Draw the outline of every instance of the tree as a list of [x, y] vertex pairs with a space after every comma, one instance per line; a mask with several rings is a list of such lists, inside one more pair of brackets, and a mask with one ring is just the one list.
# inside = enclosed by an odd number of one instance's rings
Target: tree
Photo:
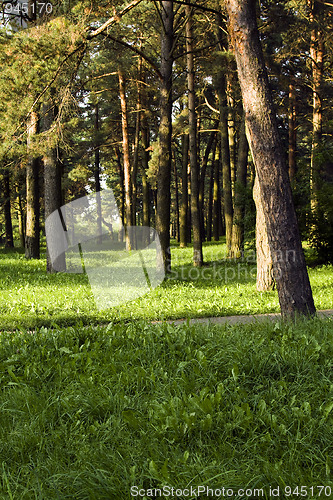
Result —
[[195, 102], [195, 78], [194, 67], [193, 44], [193, 27], [192, 8], [186, 5], [185, 12], [187, 17], [186, 28], [187, 69], [188, 77], [188, 100], [189, 122], [189, 144], [190, 160], [191, 182], [191, 209], [193, 233], [193, 265], [200, 268], [203, 264], [202, 244], [201, 233], [201, 225], [199, 203], [199, 174], [197, 152], [197, 118]]
[[160, 96], [160, 109], [161, 111], [159, 131], [159, 165], [157, 179], [157, 196], [156, 227], [159, 234], [161, 246], [161, 254], [164, 261], [159, 263], [160, 267], [164, 267], [165, 272], [170, 271], [171, 267], [170, 238], [170, 192], [171, 170], [172, 152], [171, 148], [172, 130], [172, 77], [173, 55], [174, 32], [173, 23], [174, 18], [173, 5], [173, 1], [162, 1], [160, 14], [162, 23], [161, 38], [161, 66], [160, 70], [162, 77]]
[[29, 116], [27, 135], [27, 152], [26, 181], [26, 200], [27, 204], [26, 217], [25, 257], [29, 259], [40, 259], [40, 236], [39, 221], [40, 211], [39, 188], [39, 182], [40, 160], [33, 151], [33, 140], [38, 132], [38, 123], [39, 119], [38, 114], [34, 111], [32, 111]]
[[260, 42], [256, 18], [256, 0], [225, 0], [228, 16], [228, 28], [235, 54], [246, 120], [248, 139], [258, 178], [269, 243], [272, 256], [282, 317], [293, 317], [298, 313], [306, 315], [315, 314], [315, 309], [293, 202], [288, 171], [278, 130], [262, 49]]

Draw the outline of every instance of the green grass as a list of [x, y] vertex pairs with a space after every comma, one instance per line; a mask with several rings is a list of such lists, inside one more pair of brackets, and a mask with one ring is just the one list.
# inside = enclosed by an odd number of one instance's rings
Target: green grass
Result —
[[[147, 489], [168, 486], [183, 489], [192, 486], [205, 485], [211, 488], [263, 488], [265, 496], [248, 498], [269, 498], [269, 486], [281, 488], [279, 498], [299, 498], [283, 494], [285, 485], [314, 487], [314, 495], [306, 498], [333, 498], [319, 494], [318, 486], [323, 485], [333, 490], [332, 469], [333, 447], [332, 320], [315, 319], [293, 325], [267, 324], [228, 326], [174, 326], [167, 324], [151, 325], [143, 321], [98, 328], [78, 326], [60, 330], [39, 329], [34, 333], [3, 333], [0, 337], [0, 498], [20, 500], [45, 499], [66, 499], [129, 500], [132, 485]], [[173, 498], [208, 498], [202, 495]]]
[[[96, 324], [107, 323], [114, 320], [153, 320], [234, 315], [279, 312], [277, 292], [260, 293], [256, 292], [256, 265], [250, 255], [242, 262], [226, 261], [224, 242], [204, 244], [204, 257], [207, 264], [201, 271], [192, 267], [192, 248], [180, 249], [176, 246], [172, 247], [173, 268], [171, 278], [165, 281], [162, 285], [145, 296], [112, 309], [97, 311], [87, 276], [61, 273], [49, 275], [45, 271], [46, 265], [44, 259], [37, 261], [27, 261], [20, 251], [8, 252], [1, 250], [0, 255], [0, 271], [1, 275], [0, 290], [0, 328], [7, 329], [43, 326], [64, 326], [73, 325], [79, 320], [86, 324]], [[333, 308], [333, 265], [308, 268], [316, 306], [319, 310]]]

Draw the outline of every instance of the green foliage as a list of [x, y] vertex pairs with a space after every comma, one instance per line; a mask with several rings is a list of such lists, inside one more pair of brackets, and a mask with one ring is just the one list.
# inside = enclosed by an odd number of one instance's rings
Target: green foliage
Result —
[[333, 184], [331, 183], [322, 187], [318, 197], [319, 209], [317, 215], [312, 218], [311, 221], [313, 225], [310, 233], [309, 241], [312, 247], [316, 250], [319, 262], [324, 264], [329, 263], [333, 263]]
[[[324, 485], [332, 487], [330, 450], [333, 436], [333, 388], [330, 382], [333, 350], [331, 339], [332, 320], [311, 320], [294, 326], [269, 323], [233, 327], [152, 325], [142, 322], [114, 325], [104, 328], [78, 327], [59, 330], [40, 329], [33, 333], [19, 332], [0, 335], [0, 380], [1, 402], [0, 425], [0, 497], [28, 500], [33, 498], [62, 499], [130, 499], [130, 486], [145, 488], [199, 486], [241, 488], [263, 488], [268, 499], [269, 486], [302, 485], [311, 486]], [[282, 493], [279, 498], [288, 498]]]

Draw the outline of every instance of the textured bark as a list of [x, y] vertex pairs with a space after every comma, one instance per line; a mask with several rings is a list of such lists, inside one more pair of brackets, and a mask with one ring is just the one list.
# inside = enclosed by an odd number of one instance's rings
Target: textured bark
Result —
[[39, 192], [39, 178], [40, 162], [33, 152], [32, 142], [38, 131], [38, 116], [36, 112], [32, 112], [30, 115], [27, 128], [27, 150], [28, 154], [26, 170], [26, 205], [27, 209], [26, 216], [25, 256], [28, 259], [40, 259], [40, 230], [39, 219], [40, 215]]
[[258, 291], [268, 291], [273, 289], [275, 284], [273, 269], [273, 262], [268, 239], [266, 223], [261, 198], [260, 187], [257, 175], [256, 175], [253, 190], [253, 197], [256, 207], [256, 245], [257, 267], [257, 275], [256, 286]]
[[20, 243], [21, 248], [25, 248], [25, 237], [26, 233], [25, 216], [24, 203], [19, 188], [17, 188], [17, 192], [16, 192], [18, 199], [18, 227], [19, 231]]
[[176, 235], [175, 235], [178, 242], [180, 242], [180, 220], [179, 199], [178, 178], [176, 163], [176, 159], [175, 158], [173, 164], [174, 168], [174, 172], [175, 190], [176, 213]]
[[188, 134], [183, 134], [182, 137], [182, 192], [180, 214], [180, 248], [186, 248], [188, 241], [187, 234], [188, 236], [188, 229], [187, 225], [188, 217], [188, 162], [189, 142], [189, 138]]
[[308, 276], [293, 202], [290, 182], [273, 106], [265, 65], [256, 22], [255, 0], [225, 0], [229, 19], [229, 32], [235, 52], [239, 80], [241, 88], [247, 128], [248, 139], [258, 178], [269, 243], [271, 251], [282, 317], [293, 317], [298, 313], [306, 315], [316, 313]]
[[235, 184], [234, 211], [233, 221], [232, 238], [231, 257], [238, 259], [244, 255], [244, 227], [245, 205], [245, 198], [244, 194], [245, 192], [247, 172], [248, 154], [249, 149], [245, 128], [245, 119], [243, 119], [241, 125], [239, 133], [239, 139], [237, 163], [237, 168]]
[[296, 131], [296, 100], [295, 87], [293, 83], [289, 83], [289, 95], [288, 118], [288, 132], [289, 140], [288, 157], [289, 175], [292, 186], [295, 181], [297, 169], [296, 160], [296, 140], [297, 136]]
[[119, 90], [121, 106], [122, 126], [123, 159], [125, 202], [125, 230], [127, 249], [129, 250], [134, 248], [133, 233], [129, 228], [132, 224], [133, 218], [132, 191], [132, 182], [130, 158], [128, 123], [127, 103], [126, 96], [126, 83], [124, 75], [120, 67], [118, 71], [119, 85]]
[[4, 170], [3, 183], [4, 205], [5, 229], [5, 248], [14, 248], [13, 231], [12, 225], [11, 210], [11, 199], [10, 178], [10, 174], [8, 170]]
[[189, 146], [190, 158], [191, 180], [191, 207], [193, 238], [193, 265], [200, 268], [203, 264], [203, 259], [201, 233], [201, 224], [199, 204], [199, 173], [197, 153], [197, 119], [195, 103], [194, 61], [193, 52], [193, 31], [192, 8], [189, 6], [185, 6], [185, 10], [187, 18], [186, 27], [187, 70], [188, 78], [188, 99], [189, 121]]
[[[62, 205], [61, 178], [61, 168], [58, 160], [57, 149], [50, 137], [48, 148], [42, 159], [44, 167], [44, 191], [45, 213], [45, 219], [55, 211], [59, 210]], [[43, 106], [43, 129], [45, 132], [50, 130], [53, 124], [56, 114], [55, 108], [50, 99], [49, 103]], [[48, 250], [47, 253], [47, 272], [51, 273], [66, 270], [66, 264], [65, 253], [60, 254], [58, 258], [52, 263], [50, 257]], [[50, 230], [47, 243], [48, 247], [52, 246], [52, 248], [57, 249], [61, 238], [57, 231]]]
[[173, 20], [174, 20], [173, 5], [173, 1], [161, 1], [161, 18], [163, 25], [161, 33], [161, 65], [160, 70], [162, 78], [160, 96], [160, 115], [159, 137], [160, 149], [159, 166], [157, 178], [157, 196], [156, 227], [159, 234], [161, 246], [161, 260], [157, 265], [167, 273], [171, 270], [170, 235], [170, 203], [171, 199], [170, 192], [171, 170], [172, 157], [171, 150], [172, 128], [172, 74], [173, 56], [172, 52], [174, 39]]
[[116, 157], [119, 176], [120, 182], [120, 213], [123, 226], [125, 223], [125, 199], [124, 178], [124, 173], [122, 164], [121, 159], [121, 153], [119, 148], [117, 144], [115, 147], [115, 153]]

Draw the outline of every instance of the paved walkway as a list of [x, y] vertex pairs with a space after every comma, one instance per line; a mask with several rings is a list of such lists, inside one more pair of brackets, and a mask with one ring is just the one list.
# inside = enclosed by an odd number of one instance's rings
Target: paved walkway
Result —
[[[269, 313], [267, 314], [248, 315], [244, 315], [221, 317], [197, 318], [190, 319], [189, 322], [190, 324], [201, 323], [205, 324], [209, 323], [216, 324], [227, 324], [225, 323], [234, 324], [243, 324], [266, 320], [277, 321], [281, 319], [281, 313]], [[317, 315], [320, 317], [324, 317], [333, 318], [333, 309], [317, 311]], [[187, 319], [181, 319], [179, 320], [169, 320], [166, 322], [176, 324], [174, 325], [186, 323]], [[161, 323], [160, 321], [152, 323]]]

